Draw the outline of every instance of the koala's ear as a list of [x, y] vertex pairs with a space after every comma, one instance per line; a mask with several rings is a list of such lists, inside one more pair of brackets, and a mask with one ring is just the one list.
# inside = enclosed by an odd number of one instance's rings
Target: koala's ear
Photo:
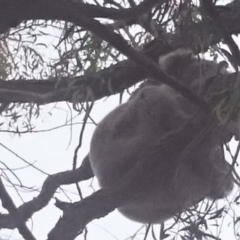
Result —
[[218, 68], [217, 73], [220, 74], [226, 74], [227, 72], [227, 68], [228, 70], [229, 64], [225, 61], [221, 61], [218, 66]]
[[181, 57], [181, 55], [184, 59], [184, 57], [189, 58], [187, 57], [192, 57], [194, 56], [192, 50], [187, 48], [188, 49], [183, 48], [179, 48], [181, 49], [178, 49], [170, 54], [174, 55], [172, 56], [177, 56]]
[[190, 65], [194, 58], [193, 52], [189, 49], [176, 49], [178, 50], [169, 53], [165, 55], [160, 56], [159, 59], [159, 65], [162, 70], [171, 74], [172, 75], [176, 75], [185, 67]]
[[[182, 55], [182, 58], [181, 57], [181, 56], [178, 57], [181, 58], [181, 60], [179, 59], [179, 61], [180, 63], [179, 66], [183, 65], [188, 66], [196, 59], [194, 54], [193, 53], [190, 49], [185, 49], [186, 53], [185, 51], [185, 54]], [[180, 62], [181, 61], [182, 60], [182, 62]]]
[[185, 55], [185, 59], [189, 61], [189, 62], [195, 58], [194, 54], [193, 53], [190, 49], [185, 49], [186, 53]]

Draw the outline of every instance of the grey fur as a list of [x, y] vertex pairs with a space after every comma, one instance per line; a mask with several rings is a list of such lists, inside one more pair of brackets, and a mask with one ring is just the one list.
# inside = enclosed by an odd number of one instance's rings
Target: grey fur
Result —
[[[143, 184], [142, 190], [136, 193], [135, 197], [119, 208], [120, 213], [135, 221], [147, 223], [159, 223], [181, 212], [205, 198], [223, 198], [233, 189], [233, 181], [229, 165], [225, 159], [220, 139], [214, 131], [207, 135], [192, 151], [185, 159], [180, 160], [181, 152], [175, 150], [176, 146], [166, 146], [171, 153], [165, 159], [160, 148], [155, 153], [150, 152], [151, 147], [163, 136], [188, 123], [192, 118], [192, 110], [188, 109], [182, 97], [169, 87], [163, 84], [145, 84], [126, 102], [112, 111], [100, 122], [95, 131], [92, 138], [89, 157], [92, 168], [102, 188], [111, 187], [130, 169], [139, 161], [149, 161], [157, 159], [157, 164], [151, 171], [147, 170], [137, 184]], [[197, 59], [191, 56], [189, 50], [179, 50], [159, 58], [160, 68], [186, 84], [190, 84], [194, 89], [200, 86], [202, 79], [217, 73], [218, 65], [214, 62], [206, 61], [204, 69], [200, 75], [200, 64]], [[181, 139], [187, 148], [192, 139]], [[128, 191], [133, 191], [130, 183]]]

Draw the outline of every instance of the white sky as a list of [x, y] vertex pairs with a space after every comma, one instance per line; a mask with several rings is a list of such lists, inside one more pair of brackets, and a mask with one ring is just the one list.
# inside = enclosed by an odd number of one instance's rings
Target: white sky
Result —
[[[72, 168], [72, 162], [74, 151], [78, 143], [79, 134], [81, 129], [81, 125], [74, 125], [72, 129], [68, 126], [54, 131], [38, 133], [24, 134], [20, 137], [5, 133], [1, 133], [1, 138], [0, 143], [7, 147], [19, 155], [24, 159], [49, 174], [53, 174], [62, 171], [68, 170]], [[88, 227], [89, 232], [88, 235], [88, 240], [107, 240], [118, 239], [122, 240], [131, 237], [142, 225], [131, 221], [121, 216], [116, 210], [114, 212], [99, 220], [94, 220]], [[53, 227], [62, 213], [54, 205], [53, 199], [47, 207], [33, 215], [32, 221], [28, 221], [28, 226], [32, 228], [33, 233], [38, 240], [46, 239], [48, 233]], [[47, 176], [35, 169], [28, 167], [16, 171], [23, 184], [29, 187], [33, 187], [39, 190]], [[64, 110], [52, 109], [53, 116], [47, 118], [42, 122], [38, 120], [37, 130], [48, 129], [52, 127], [65, 124], [67, 116], [68, 109], [64, 103], [59, 103], [58, 107]], [[110, 111], [118, 104], [119, 100], [118, 96], [114, 96], [103, 102], [97, 102], [91, 115], [97, 123]], [[5, 163], [11, 168], [27, 166], [23, 161], [0, 145], [0, 167], [3, 167], [1, 162]], [[95, 127], [93, 124], [89, 124], [85, 131], [83, 145], [78, 155], [79, 163], [88, 152], [90, 140]], [[233, 239], [233, 224], [224, 224], [222, 239]], [[3, 239], [12, 237], [18, 239], [17, 230], [0, 230], [0, 238]], [[55, 40], [45, 38], [44, 40], [50, 47], [42, 51], [46, 55], [52, 58], [55, 54], [51, 46]], [[68, 190], [69, 197], [74, 201], [78, 201], [79, 197], [74, 192], [76, 192], [75, 186], [63, 186], [63, 188]], [[90, 186], [91, 180], [80, 184], [85, 197], [93, 192]], [[8, 190], [17, 205], [23, 203], [14, 189], [10, 186]], [[33, 197], [38, 195], [38, 192], [28, 193], [21, 194], [25, 201], [29, 201]], [[57, 194], [58, 198], [64, 201], [70, 201], [62, 194]], [[145, 230], [143, 229], [136, 239], [143, 239]], [[7, 176], [15, 182], [17, 181], [9, 172]], [[83, 117], [79, 115], [75, 122], [81, 122]], [[97, 187], [97, 181], [95, 180], [93, 185]], [[157, 234], [160, 226], [156, 226]], [[1, 212], [6, 212], [2, 207]], [[79, 239], [84, 238], [81, 235]], [[228, 218], [225, 223], [229, 222]], [[148, 239], [152, 239], [151, 235]]]
[[[1, 144], [9, 148], [27, 161], [31, 163], [35, 162], [35, 166], [44, 171], [51, 174], [67, 170], [72, 168], [72, 160], [75, 147], [77, 146], [81, 125], [74, 125], [72, 131], [72, 140], [70, 140], [71, 132], [70, 127], [63, 128], [50, 132], [25, 134], [19, 138], [18, 136], [11, 136], [7, 133], [1, 133]], [[117, 211], [113, 214], [109, 214], [106, 218], [100, 220], [96, 220], [89, 229], [89, 239], [113, 239], [114, 234], [119, 239], [124, 239], [134, 233], [134, 229], [138, 229], [139, 225], [122, 217]], [[33, 232], [37, 239], [45, 239], [46, 235], [56, 222], [61, 213], [57, 208], [53, 206], [54, 202], [52, 200], [49, 206], [34, 215], [33, 220], [34, 224], [33, 228]], [[47, 176], [30, 167], [16, 172], [24, 184], [31, 187], [41, 188], [43, 181]], [[26, 165], [22, 161], [0, 145], [0, 151], [1, 155], [0, 160], [4, 162], [11, 168], [22, 167]], [[52, 127], [52, 125], [61, 125], [65, 123], [66, 114], [62, 111], [55, 110], [53, 115], [48, 121], [38, 125], [38, 129], [47, 129]], [[97, 107], [92, 116], [98, 122], [111, 108], [112, 110], [118, 100], [113, 101], [110, 99]], [[94, 128], [92, 124], [87, 126], [84, 136], [84, 140], [82, 148], [79, 154], [79, 162], [85, 156], [89, 149], [89, 144]], [[92, 193], [92, 189], [90, 186], [91, 180], [81, 184], [85, 196]], [[8, 189], [16, 204], [21, 204], [21, 201], [13, 189]], [[31, 200], [33, 196], [38, 194], [27, 193], [23, 195], [25, 201]], [[74, 194], [69, 194], [72, 200], [78, 201], [79, 197]], [[64, 201], [70, 201], [60, 193], [57, 197]], [[74, 186], [68, 187], [64, 186], [65, 189], [77, 191]], [[1, 231], [0, 236], [4, 233], [7, 231]], [[77, 119], [81, 122], [82, 116]], [[97, 186], [95, 179], [95, 184]]]

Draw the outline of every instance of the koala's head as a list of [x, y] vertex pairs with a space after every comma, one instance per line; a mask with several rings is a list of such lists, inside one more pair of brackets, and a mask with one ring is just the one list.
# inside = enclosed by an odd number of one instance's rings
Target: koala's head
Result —
[[193, 54], [192, 50], [186, 49], [178, 49], [165, 55], [159, 57], [159, 65], [162, 70], [170, 75], [180, 82], [194, 91], [194, 92], [199, 93], [208, 82], [209, 78], [211, 80], [217, 79], [220, 73], [221, 75], [226, 73], [226, 68], [228, 65], [224, 61], [220, 63], [213, 61], [199, 58]]
[[178, 50], [169, 53], [165, 55], [160, 56], [159, 59], [159, 65], [162, 70], [171, 75], [176, 77], [177, 76], [181, 76], [183, 72], [186, 68], [187, 67], [191, 65], [193, 61], [196, 61], [196, 59], [193, 54], [193, 52], [189, 49], [176, 49]]

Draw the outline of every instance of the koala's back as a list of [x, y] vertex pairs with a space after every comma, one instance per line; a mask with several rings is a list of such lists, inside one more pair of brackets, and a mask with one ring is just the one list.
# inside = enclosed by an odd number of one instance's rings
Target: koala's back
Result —
[[[107, 186], [114, 183], [126, 170], [131, 168], [139, 159], [141, 152], [150, 145], [154, 144], [162, 135], [170, 130], [178, 127], [180, 123], [184, 118], [183, 114], [174, 104], [178, 104], [168, 91], [170, 91], [167, 86], [151, 86], [141, 89], [134, 98], [118, 107], [106, 116], [98, 125], [92, 137], [90, 155], [90, 159], [94, 172], [98, 179], [101, 186]], [[107, 171], [111, 168], [111, 172]]]

